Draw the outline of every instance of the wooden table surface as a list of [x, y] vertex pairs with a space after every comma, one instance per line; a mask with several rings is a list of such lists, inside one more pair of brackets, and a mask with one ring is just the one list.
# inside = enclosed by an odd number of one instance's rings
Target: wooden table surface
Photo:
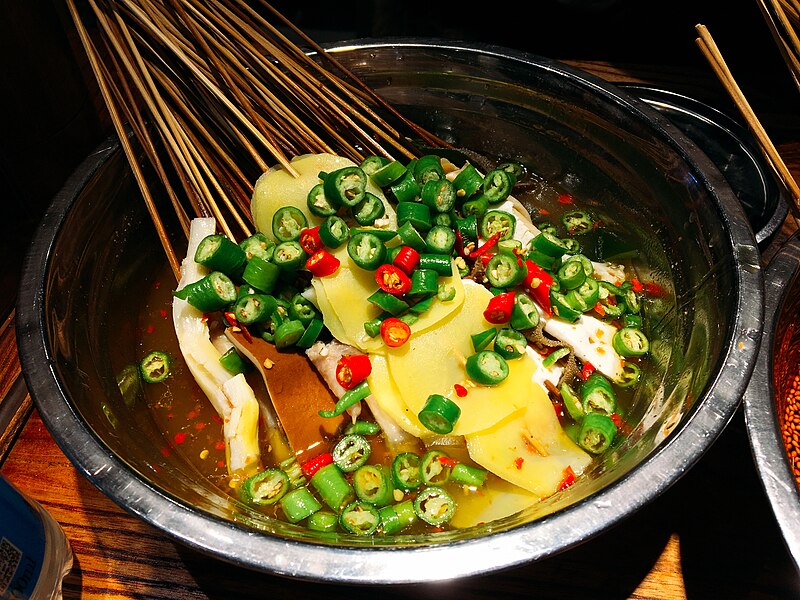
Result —
[[[0, 459], [11, 446], [1, 472], [18, 487], [45, 506], [63, 526], [75, 555], [75, 566], [64, 585], [64, 598], [242, 599], [247, 598], [375, 598], [452, 598], [527, 597], [540, 599], [626, 599], [800, 598], [800, 575], [795, 571], [754, 469], [741, 410], [702, 460], [659, 498], [610, 531], [558, 556], [496, 574], [433, 585], [382, 588], [333, 586], [286, 579], [250, 572], [188, 549], [116, 506], [77, 472], [57, 446], [27, 399], [0, 440]], [[658, 82], [662, 87], [727, 104], [716, 81], [708, 74], [691, 80], [682, 69], [651, 71], [582, 61], [574, 64], [613, 82]], [[780, 151], [796, 178], [800, 178], [800, 132], [794, 115], [768, 115], [769, 124]], [[11, 325], [0, 328], [0, 391], [5, 393], [19, 372]], [[795, 227], [791, 217], [765, 254], [765, 258]]]

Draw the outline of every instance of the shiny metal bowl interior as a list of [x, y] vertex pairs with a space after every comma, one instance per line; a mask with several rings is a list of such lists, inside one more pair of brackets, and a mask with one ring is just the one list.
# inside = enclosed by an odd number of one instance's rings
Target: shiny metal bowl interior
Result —
[[780, 249], [771, 260], [765, 275], [765, 311], [762, 343], [755, 369], [744, 397], [744, 410], [748, 435], [759, 477], [764, 488], [787, 547], [798, 569], [800, 568], [800, 490], [788, 456], [782, 433], [787, 393], [793, 377], [797, 375], [800, 362], [800, 236], [796, 232]]
[[132, 327], [135, 309], [122, 301], [163, 256], [122, 153], [113, 140], [89, 157], [55, 200], [43, 222], [27, 259], [18, 309], [18, 338], [27, 384], [45, 423], [63, 450], [85, 476], [121, 506], [189, 546], [239, 565], [285, 576], [351, 583], [400, 583], [438, 580], [487, 572], [554, 555], [604, 531], [666, 490], [702, 456], [736, 411], [754, 362], [761, 331], [762, 283], [757, 244], [738, 200], [709, 160], [669, 122], [641, 102], [598, 79], [554, 61], [499, 48], [417, 40], [356, 42], [334, 48], [339, 59], [405, 114], [452, 143], [486, 155], [520, 159], [544, 177], [587, 199], [642, 249], [652, 280], [663, 284], [667, 295], [649, 306], [654, 354], [629, 418], [636, 424], [632, 435], [579, 483], [540, 505], [502, 520], [460, 531], [382, 540], [314, 535], [303, 528], [259, 517], [202, 479], [178, 453], [167, 459], [158, 451], [163, 438], [146, 411], [129, 411], [122, 402], [113, 375], [112, 356], [133, 358]]

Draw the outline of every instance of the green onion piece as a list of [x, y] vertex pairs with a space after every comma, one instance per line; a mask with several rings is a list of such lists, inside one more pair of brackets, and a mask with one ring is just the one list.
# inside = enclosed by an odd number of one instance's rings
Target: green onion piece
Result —
[[418, 488], [422, 483], [420, 468], [421, 459], [419, 455], [413, 452], [406, 452], [396, 455], [392, 462], [391, 471], [395, 487], [402, 490], [410, 491]]
[[497, 385], [507, 378], [509, 371], [509, 367], [504, 358], [496, 352], [489, 350], [484, 350], [474, 354], [467, 358], [465, 367], [467, 374], [471, 379], [480, 384], [490, 386]]
[[283, 496], [290, 491], [290, 481], [288, 475], [282, 470], [275, 468], [271, 468], [250, 477], [243, 482], [240, 489], [240, 496], [244, 502], [261, 506], [265, 506], [272, 505], [280, 501]]
[[376, 507], [364, 501], [355, 501], [344, 508], [340, 516], [340, 525], [348, 532], [357, 535], [370, 535], [376, 531], [381, 521], [380, 516]]
[[280, 505], [287, 519], [291, 523], [297, 523], [307, 518], [322, 508], [320, 503], [306, 487], [300, 487], [285, 494], [280, 500]]
[[361, 466], [365, 464], [369, 458], [371, 453], [371, 446], [366, 438], [361, 435], [355, 434], [348, 434], [338, 441], [334, 448], [332, 453], [334, 462], [343, 472], [353, 472]]
[[343, 395], [337, 402], [334, 410], [330, 411], [319, 410], [319, 415], [325, 418], [332, 418], [340, 415], [348, 408], [354, 405], [369, 396], [370, 390], [366, 380], [351, 389], [346, 391]]
[[181, 289], [173, 292], [174, 296], [185, 301], [202, 312], [214, 312], [222, 309], [236, 300], [237, 292], [236, 287], [228, 276], [218, 271], [213, 271], [196, 281], [188, 284]]
[[418, 418], [421, 424], [429, 430], [441, 435], [449, 434], [453, 430], [454, 426], [461, 414], [461, 410], [456, 403], [442, 395], [438, 394], [431, 394], [427, 399], [426, 403], [422, 410], [418, 413]]
[[139, 370], [143, 380], [147, 383], [157, 383], [162, 382], [169, 376], [171, 367], [171, 361], [167, 353], [160, 351], [152, 351], [140, 361]]
[[649, 351], [649, 341], [645, 334], [639, 329], [635, 327], [624, 327], [615, 333], [612, 339], [612, 346], [617, 353], [624, 357], [638, 357], [646, 355]]
[[581, 423], [577, 438], [577, 442], [580, 447], [593, 454], [599, 454], [608, 449], [617, 433], [617, 428], [613, 420], [607, 415], [593, 412], [585, 415]]
[[430, 486], [421, 491], [414, 500], [414, 504], [415, 512], [419, 519], [431, 525], [437, 526], [445, 524], [452, 519], [455, 511], [455, 502], [451, 496], [443, 489], [437, 486]]
[[353, 474], [353, 486], [358, 498], [375, 506], [380, 507], [390, 504], [393, 500], [394, 487], [392, 477], [389, 471], [382, 465], [367, 464], [357, 468]]

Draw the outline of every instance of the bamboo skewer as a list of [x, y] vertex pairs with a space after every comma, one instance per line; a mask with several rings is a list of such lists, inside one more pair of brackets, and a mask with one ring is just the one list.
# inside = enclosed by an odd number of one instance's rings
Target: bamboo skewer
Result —
[[787, 167], [731, 73], [709, 31], [703, 24], [697, 24], [696, 29], [699, 35], [696, 42], [716, 74], [742, 115], [765, 155], [768, 161], [782, 183], [791, 196], [793, 210], [796, 219], [800, 214], [800, 187]]

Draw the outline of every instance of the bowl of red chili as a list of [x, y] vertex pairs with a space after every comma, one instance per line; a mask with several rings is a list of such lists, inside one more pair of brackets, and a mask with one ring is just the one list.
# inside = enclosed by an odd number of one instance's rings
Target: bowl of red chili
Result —
[[765, 318], [762, 343], [756, 367], [744, 397], [744, 411], [749, 439], [757, 471], [788, 549], [796, 564], [800, 569], [800, 535], [797, 524], [800, 519], [800, 395], [800, 276], [800, 236], [796, 233], [784, 242], [769, 263], [765, 277]]
[[[202, 473], [193, 454], [182, 450], [186, 438], [166, 432], [148, 407], [127, 405], [120, 393], [119, 366], [130, 360], [143, 333], [167, 336], [145, 298], [156, 292], [154, 273], [166, 265], [137, 187], [118, 144], [112, 139], [87, 158], [49, 208], [27, 257], [17, 313], [19, 349], [28, 388], [50, 432], [79, 471], [114, 501], [183, 544], [233, 563], [287, 577], [348, 583], [409, 583], [471, 576], [546, 558], [604, 532], [664, 492], [701, 458], [734, 414], [755, 361], [762, 324], [763, 283], [756, 240], [740, 204], [719, 171], [693, 143], [647, 105], [594, 76], [549, 59], [496, 47], [427, 40], [372, 40], [332, 46], [335, 56], [404, 114], [478, 160], [488, 156], [513, 157], [533, 167], [543, 181], [557, 182], [601, 212], [623, 233], [603, 247], [607, 253], [624, 253], [633, 246], [648, 265], [648, 313], [657, 325], [649, 340], [652, 358], [630, 403], [624, 441], [596, 461], [586, 475], [529, 510], [467, 528], [367, 538], [344, 533], [326, 534], [254, 512]], [[394, 321], [385, 319], [386, 338], [400, 343], [406, 331]], [[442, 407], [433, 402], [431, 424], [446, 431]], [[494, 355], [477, 353], [472, 362], [497, 361]], [[387, 271], [386, 286], [407, 284]]]

